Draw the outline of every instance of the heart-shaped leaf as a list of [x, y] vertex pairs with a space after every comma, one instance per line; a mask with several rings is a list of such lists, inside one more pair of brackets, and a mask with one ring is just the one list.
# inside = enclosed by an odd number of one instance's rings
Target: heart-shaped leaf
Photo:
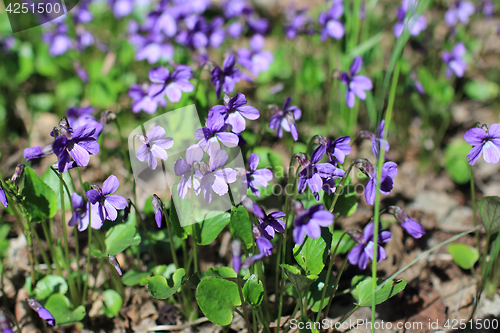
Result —
[[54, 217], [57, 211], [57, 197], [53, 190], [40, 179], [32, 168], [26, 167], [25, 170], [25, 179], [23, 192], [22, 192], [25, 197], [24, 203], [33, 220], [38, 221]]
[[481, 219], [486, 231], [490, 234], [497, 232], [500, 228], [500, 197], [496, 196], [488, 196], [482, 198], [478, 203]]
[[295, 258], [298, 264], [303, 268], [307, 275], [318, 275], [323, 270], [331, 243], [332, 238], [330, 232], [326, 229], [322, 229], [322, 236], [316, 239], [308, 237], [303, 245], [295, 245], [293, 252]]
[[300, 294], [304, 291], [308, 289], [309, 285], [319, 277], [315, 275], [303, 276], [300, 271], [300, 270], [293, 266], [285, 264], [281, 264], [281, 267], [284, 269], [286, 274], [289, 278], [291, 282]]
[[53, 315], [57, 325], [64, 325], [81, 321], [86, 315], [85, 307], [82, 305], [73, 310], [68, 298], [61, 294], [52, 294], [49, 298], [44, 307]]
[[207, 277], [198, 284], [196, 291], [196, 297], [199, 306], [205, 316], [213, 323], [217, 325], [229, 325], [233, 318], [232, 312], [235, 307], [241, 305], [241, 302], [237, 284], [234, 282], [214, 277]]
[[249, 215], [247, 211], [242, 205], [238, 207], [233, 207], [231, 211], [230, 224], [230, 228], [231, 232], [234, 237], [239, 238], [244, 242], [247, 248], [249, 248], [253, 245], [254, 241], [252, 230], [252, 223], [250, 220]]
[[144, 278], [148, 278], [151, 274], [147, 272], [140, 272], [133, 270], [128, 270], [122, 277], [122, 281], [124, 285], [129, 286], [133, 286], [139, 284], [142, 279]]
[[193, 225], [194, 233], [195, 238], [197, 243], [201, 245], [207, 245], [213, 242], [217, 237], [220, 233], [230, 221], [230, 214], [226, 212], [219, 212], [216, 211], [207, 213], [205, 219], [202, 223]]
[[110, 229], [106, 234], [106, 238], [105, 242], [106, 244], [107, 254], [115, 255], [123, 251], [130, 246], [136, 246], [140, 244], [141, 238], [137, 231], [136, 227], [132, 225], [128, 224], [118, 224]]
[[63, 277], [55, 275], [47, 275], [37, 282], [36, 286], [34, 291], [37, 299], [41, 301], [45, 299], [51, 295], [56, 293], [65, 294], [68, 290], [68, 286], [66, 281]]
[[475, 264], [479, 258], [479, 254], [478, 250], [474, 247], [464, 244], [459, 243], [455, 243], [448, 246], [448, 251], [452, 256], [455, 263], [460, 267], [464, 269], [471, 269]]
[[246, 302], [253, 307], [259, 306], [263, 299], [264, 294], [264, 290], [262, 282], [258, 278], [257, 274], [252, 274], [245, 283], [243, 287], [243, 295]]
[[[353, 297], [357, 300], [357, 304], [362, 307], [372, 305], [372, 279], [373, 278], [369, 277], [358, 283], [355, 289], [352, 293]], [[390, 282], [385, 284], [381, 289], [376, 292], [376, 304], [379, 304], [387, 300], [403, 290], [407, 286], [407, 281], [403, 279], [398, 280], [394, 280]], [[384, 281], [378, 278], [377, 285], [379, 285]]]
[[104, 291], [102, 295], [104, 299], [104, 310], [103, 308], [104, 313], [107, 317], [112, 318], [117, 316], [122, 306], [123, 302], [122, 298], [119, 293], [114, 290], [111, 289], [107, 289], [109, 290]]
[[161, 299], [165, 299], [170, 297], [177, 292], [182, 283], [182, 279], [185, 275], [185, 271], [183, 268], [179, 268], [173, 275], [172, 280], [173, 280], [172, 287], [170, 287], [165, 277], [160, 275], [156, 275], [150, 278], [148, 285], [148, 290], [154, 298]]

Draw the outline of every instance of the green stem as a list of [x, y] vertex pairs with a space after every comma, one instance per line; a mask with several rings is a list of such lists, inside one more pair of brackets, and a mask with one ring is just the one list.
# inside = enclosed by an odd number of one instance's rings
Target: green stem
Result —
[[[379, 189], [381, 180], [385, 148], [380, 143], [377, 169], [376, 196], [374, 206], [374, 227], [373, 242], [375, 245], [373, 250], [372, 273], [372, 289], [374, 292], [372, 296], [371, 320], [372, 324], [372, 332], [375, 333], [375, 314], [376, 302], [375, 291], [377, 287], [377, 265], [378, 241], [380, 210], [380, 193]], [[394, 70], [387, 108], [385, 118], [385, 128], [383, 140], [387, 140], [387, 136], [390, 128], [390, 123], [392, 118], [392, 114], [396, 92], [397, 84], [399, 76], [399, 72], [401, 65], [401, 61], [398, 60]]]
[[[89, 282], [90, 264], [90, 259], [91, 255], [90, 253], [91, 249], [92, 231], [91, 223], [89, 223], [88, 228], [88, 239], [87, 254], [86, 275], [86, 279], [82, 295], [82, 302], [83, 304], [83, 300], [87, 299], [87, 294], [89, 286]], [[93, 216], [91, 214], [92, 205], [89, 205], [89, 213], [88, 211], [89, 216]], [[83, 182], [82, 185], [83, 187]]]
[[[248, 328], [250, 328], [250, 324], [247, 312], [245, 306], [245, 302], [241, 286], [242, 281], [238, 273], [237, 281], [238, 289], [241, 302], [241, 306], [243, 311], [243, 316], [242, 316], [245, 320]], [[255, 332], [257, 332], [256, 330]]]
[[71, 273], [70, 261], [69, 256], [69, 246], [67, 230], [65, 214], [64, 186], [63, 184], [64, 182], [61, 175], [60, 178], [60, 197], [62, 210], [61, 208], [62, 227], [64, 240], [64, 253], [65, 257], [64, 259], [64, 263], [66, 267], [68, 283], [70, 291], [70, 296], [74, 305], [79, 304], [78, 300], [78, 296], [74, 279]]
[[170, 217], [167, 213], [164, 207], [163, 206], [163, 211], [165, 216], [167, 227], [168, 234], [170, 246], [171, 251], [174, 262], [176, 269], [180, 268], [179, 264], [175, 249], [173, 233], [171, 224]]
[[[470, 165], [470, 173], [471, 181], [470, 179], [471, 192], [471, 196], [473, 211], [473, 216], [474, 226], [477, 227], [477, 208], [475, 196], [475, 187], [474, 178], [473, 167], [474, 166]], [[480, 244], [479, 231], [480, 230], [476, 229], [475, 234], [476, 241], [478, 252], [481, 253], [481, 248]]]
[[343, 271], [344, 271], [348, 261], [348, 258], [347, 255], [337, 275], [336, 281], [335, 284], [333, 292], [332, 290], [332, 295], [330, 299], [326, 308], [325, 315], [327, 316], [330, 310], [331, 305], [335, 294], [338, 289], [339, 284]]
[[53, 259], [53, 261], [56, 267], [57, 274], [61, 276], [63, 276], [62, 272], [62, 268], [60, 266], [58, 255], [54, 247], [54, 243], [52, 240], [51, 235], [49, 229], [45, 220], [41, 222], [45, 238], [49, 247], [49, 250]]
[[259, 279], [262, 281], [264, 290], [264, 304], [267, 310], [263, 319], [270, 321], [269, 316], [269, 309], [270, 311], [269, 305], [269, 301], [265, 279], [265, 275], [263, 273], [263, 263], [261, 260], [257, 265], [257, 271]]
[[[295, 307], [292, 313], [292, 315], [286, 320], [288, 321], [295, 318], [295, 316], [298, 310], [299, 310], [300, 304], [301, 303], [297, 302]], [[283, 331], [285, 333], [289, 331], [291, 323], [288, 323], [287, 327], [284, 328]], [[279, 327], [280, 319], [282, 318], [278, 318], [278, 329]], [[286, 324], [285, 322], [284, 325]]]
[[256, 313], [258, 321], [264, 326], [264, 331], [267, 331], [265, 332], [270, 333], [270, 330], [267, 322], [264, 318], [262, 311], [263, 310], [259, 307], [258, 306]]
[[154, 262], [157, 263], [157, 259], [156, 254], [152, 245], [152, 239], [141, 216], [134, 202], [130, 201], [133, 207], [136, 214], [137, 220], [136, 218], [136, 223], [140, 224], [142, 228], [147, 240], [149, 245], [148, 248], [150, 254]]
[[[336, 253], [343, 237], [348, 233], [344, 232], [340, 238], [331, 256], [330, 263], [329, 267], [328, 268], [322, 295], [319, 306], [319, 310], [317, 314], [316, 321], [317, 322], [319, 322], [321, 315], [324, 298], [325, 298], [328, 287], [329, 280], [333, 266], [335, 262], [335, 259]], [[333, 292], [331, 296], [333, 299], [333, 294], [336, 292]]]
[[32, 233], [33, 231], [33, 236], [34, 236], [41, 253], [42, 257], [44, 261], [47, 265], [48, 267], [48, 271], [52, 273], [53, 270], [52, 267], [51, 263], [45, 250], [43, 249], [41, 241], [37, 233], [35, 228], [33, 228]]
[[334, 209], [337, 201], [339, 197], [343, 190], [343, 188], [352, 169], [355, 164], [361, 160], [355, 160], [353, 161], [352, 161], [342, 178], [338, 185], [334, 194], [334, 200], [333, 200], [329, 210], [331, 211], [329, 212], [333, 212]]

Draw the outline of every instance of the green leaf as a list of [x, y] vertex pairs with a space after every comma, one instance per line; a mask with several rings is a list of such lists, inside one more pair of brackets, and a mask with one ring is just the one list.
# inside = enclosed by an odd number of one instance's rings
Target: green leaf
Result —
[[[36, 71], [40, 74], [44, 76], [52, 77], [56, 75], [58, 71], [58, 66], [54, 58], [49, 53], [48, 46], [44, 43], [39, 43], [37, 50], [35, 65]], [[62, 84], [58, 84], [56, 89]]]
[[213, 267], [208, 269], [204, 272], [202, 273], [201, 278], [202, 279], [206, 278], [207, 277], [211, 277], [232, 278], [237, 278], [237, 275], [233, 268], [221, 266], [222, 267]]
[[[169, 216], [171, 224], [172, 222], [172, 227], [175, 234], [176, 235], [181, 239], [187, 239], [188, 235], [191, 234], [192, 227], [191, 225], [184, 227], [181, 226], [180, 221], [177, 210], [176, 209], [176, 205], [172, 204], [170, 210], [170, 214]], [[182, 205], [182, 208], [189, 206], [187, 205]], [[173, 188], [173, 191], [176, 191], [176, 188]], [[173, 197], [171, 200], [172, 200], [173, 203]]]
[[230, 230], [233, 236], [233, 237], [240, 238], [245, 244], [248, 249], [253, 245], [254, 241], [252, 230], [252, 223], [250, 220], [249, 215], [247, 211], [242, 205], [238, 207], [232, 207], [230, 221]]
[[111, 228], [106, 234], [106, 253], [111, 255], [115, 255], [123, 251], [130, 246], [136, 246], [140, 244], [141, 238], [137, 231], [136, 227], [132, 225], [126, 224], [120, 224]]
[[[57, 210], [61, 210], [60, 191], [60, 180], [58, 176], [49, 168], [40, 177], [46, 185], [48, 185], [54, 192], [56, 196], [57, 200]], [[68, 172], [63, 174], [62, 175], [63, 179], [68, 186], [70, 193], [75, 192], [75, 189], [73, 188], [70, 174]], [[63, 189], [65, 198], [65, 209], [68, 210], [70, 209], [71, 205], [69, 201], [70, 200], [67, 194], [65, 189]]]
[[331, 251], [333, 252], [339, 241], [340, 239], [340, 243], [338, 246], [337, 250], [336, 255], [348, 253], [350, 250], [355, 244], [354, 240], [348, 235], [342, 236], [345, 232], [344, 230], [334, 230], [332, 236], [332, 242]]
[[57, 211], [57, 197], [53, 190], [40, 179], [32, 168], [26, 166], [25, 171], [25, 179], [23, 192], [22, 192], [25, 197], [24, 203], [26, 208], [30, 213], [32, 219], [36, 221], [40, 221], [45, 219], [54, 217]]
[[258, 278], [256, 274], [252, 274], [245, 283], [243, 287], [243, 295], [246, 302], [253, 307], [259, 306], [263, 299], [264, 294], [264, 290], [262, 282]]
[[489, 100], [497, 97], [500, 89], [498, 85], [494, 82], [482, 80], [473, 80], [467, 82], [464, 87], [464, 90], [467, 96], [476, 101], [485, 102]]
[[158, 275], [151, 277], [148, 284], [148, 290], [154, 298], [161, 299], [166, 299], [170, 297], [177, 292], [182, 283], [182, 279], [185, 275], [185, 271], [183, 268], [179, 268], [173, 275], [173, 284], [171, 288], [167, 281], [167, 280], [164, 276]]
[[[369, 277], [358, 283], [356, 287], [355, 292], [352, 292], [353, 297], [356, 299], [357, 303], [360, 307], [368, 306], [372, 306], [372, 279], [373, 278]], [[387, 300], [403, 290], [407, 286], [407, 281], [403, 279], [398, 280], [393, 280], [392, 283], [386, 283], [381, 289], [377, 291], [375, 296], [376, 304], [379, 304]], [[384, 281], [378, 278], [377, 285], [379, 285]]]
[[30, 43], [24, 42], [19, 48], [18, 53], [19, 69], [16, 75], [16, 79], [19, 84], [25, 81], [30, 77], [34, 70], [34, 53], [32, 47]]
[[55, 293], [59, 293], [64, 295], [68, 290], [68, 286], [66, 281], [63, 277], [55, 275], [47, 275], [37, 282], [34, 292], [35, 292], [37, 298], [41, 301], [45, 299], [51, 295]]
[[291, 282], [300, 294], [304, 291], [308, 289], [309, 285], [313, 282], [319, 277], [315, 275], [303, 276], [300, 271], [300, 270], [293, 266], [285, 264], [281, 264], [281, 267], [284, 269], [286, 274], [289, 278]]
[[[355, 189], [352, 184], [348, 184], [348, 185], [344, 187], [343, 192], [339, 197], [335, 205], [334, 214], [340, 216], [350, 216], [356, 212], [358, 206], [358, 202]], [[330, 208], [330, 205], [326, 206]]]
[[253, 152], [257, 154], [259, 158], [259, 168], [264, 168], [271, 167], [275, 169], [278, 168], [282, 167], [283, 159], [284, 158], [280, 155], [274, 150], [268, 147], [255, 147], [253, 151]]
[[293, 251], [294, 256], [298, 264], [303, 268], [307, 275], [318, 275], [323, 270], [331, 243], [331, 233], [326, 229], [322, 229], [322, 236], [316, 239], [307, 237], [303, 245], [296, 244]]
[[140, 272], [133, 270], [128, 270], [122, 277], [122, 281], [124, 285], [129, 286], [133, 286], [139, 284], [142, 279], [144, 278], [148, 278], [151, 274], [147, 272]]
[[107, 289], [109, 290], [104, 291], [102, 295], [104, 299], [104, 310], [103, 308], [104, 313], [107, 317], [112, 318], [117, 316], [122, 306], [123, 302], [122, 298], [119, 293], [114, 290], [111, 289]]
[[472, 147], [462, 139], [454, 141], [448, 145], [445, 149], [444, 158], [445, 156], [446, 169], [454, 181], [459, 184], [464, 184], [470, 181], [470, 177], [469, 166], [468, 161], [466, 157]]
[[0, 225], [0, 257], [5, 257], [7, 253], [6, 252], [8, 248], [10, 243], [8, 239], [7, 238], [11, 228], [9, 224], [4, 224]]
[[301, 316], [298, 321], [297, 324], [300, 333], [319, 333], [318, 327], [321, 327], [320, 323], [316, 322], [316, 323], [307, 318], [305, 318]]
[[76, 322], [80, 322], [84, 318], [86, 314], [85, 307], [82, 305], [73, 310], [68, 298], [61, 294], [52, 294], [45, 305], [45, 308], [53, 315], [57, 325], [64, 325]]
[[230, 214], [226, 212], [223, 213], [215, 211], [207, 213], [205, 220], [202, 223], [193, 225], [194, 230], [196, 231], [194, 234], [196, 240], [199, 245], [207, 245], [213, 242], [217, 237], [220, 233], [230, 221]]
[[449, 245], [447, 249], [452, 256], [455, 263], [460, 267], [464, 269], [471, 269], [475, 264], [479, 258], [479, 254], [478, 250], [474, 247], [464, 244], [459, 243], [455, 243]]
[[335, 278], [331, 272], [330, 277], [328, 282], [328, 286], [325, 285], [327, 273], [325, 269], [319, 276], [317, 280], [312, 283], [309, 289], [308, 297], [309, 303], [313, 312], [318, 312], [319, 310], [322, 295], [325, 287], [327, 288], [326, 294], [322, 304], [322, 310], [327, 306], [330, 296], [331, 297], [334, 290]]
[[199, 306], [205, 316], [214, 324], [223, 326], [228, 325], [232, 322], [233, 316], [232, 312], [235, 307], [241, 305], [237, 283], [234, 282], [214, 277], [208, 277], [199, 283], [196, 290], [196, 297]]
[[483, 197], [478, 203], [481, 219], [487, 233], [491, 234], [497, 232], [500, 228], [500, 197], [494, 196], [490, 196], [486, 197]]

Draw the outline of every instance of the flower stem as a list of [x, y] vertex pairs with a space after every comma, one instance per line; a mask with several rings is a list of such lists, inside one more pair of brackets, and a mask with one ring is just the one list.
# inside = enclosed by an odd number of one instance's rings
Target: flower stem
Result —
[[[243, 311], [243, 317], [245, 320], [248, 328], [250, 328], [250, 323], [249, 321], [247, 312], [245, 307], [245, 303], [242, 291], [241, 284], [242, 282], [240, 277], [238, 273], [237, 280], [237, 282], [239, 294], [241, 302], [241, 306]], [[257, 332], [256, 329], [255, 332]], [[240, 314], [241, 316], [241, 313]]]
[[332, 295], [330, 299], [329, 300], [327, 307], [326, 306], [325, 316], [327, 316], [330, 310], [331, 305], [335, 294], [338, 289], [340, 279], [344, 270], [346, 266], [348, 261], [348, 258], [347, 255], [338, 273], [337, 274], [336, 282], [335, 283], [334, 290], [332, 291]]
[[[470, 178], [471, 193], [471, 197], [473, 212], [473, 216], [474, 226], [476, 227], [475, 234], [476, 241], [478, 252], [481, 253], [481, 248], [480, 244], [479, 231], [477, 228], [477, 208], [475, 196], [475, 185], [474, 178], [473, 167], [474, 166], [470, 165], [470, 174], [471, 180]], [[487, 248], [484, 250], [487, 251]]]
[[[385, 147], [383, 147], [381, 142], [379, 149], [379, 153], [377, 167], [376, 195], [374, 205], [374, 228], [373, 241], [374, 245], [372, 267], [372, 288], [373, 292], [372, 299], [371, 317], [372, 327], [372, 332], [375, 333], [375, 319], [376, 297], [375, 291], [377, 287], [377, 265], [378, 243], [378, 239], [380, 215], [380, 192], [379, 190], [381, 181], [384, 158]], [[394, 70], [387, 108], [385, 118], [385, 129], [382, 142], [386, 142], [388, 133], [390, 128], [390, 124], [392, 117], [392, 112], [395, 98], [398, 79], [401, 65], [401, 61], [397, 61]]]
[[179, 267], [179, 264], [175, 249], [173, 233], [169, 214], [167, 214], [166, 210], [163, 208], [164, 213], [166, 221], [168, 234], [171, 252], [176, 269], [180, 268]]
[[[88, 237], [87, 256], [86, 275], [86, 279], [82, 295], [82, 301], [86, 299], [89, 286], [89, 282], [90, 264], [90, 258], [91, 254], [90, 253], [91, 249], [92, 231], [91, 223], [89, 223], [88, 228]], [[92, 205], [89, 205], [89, 213], [88, 211], [89, 216], [93, 216], [91, 214]], [[82, 184], [82, 189], [83, 187], [83, 182]]]

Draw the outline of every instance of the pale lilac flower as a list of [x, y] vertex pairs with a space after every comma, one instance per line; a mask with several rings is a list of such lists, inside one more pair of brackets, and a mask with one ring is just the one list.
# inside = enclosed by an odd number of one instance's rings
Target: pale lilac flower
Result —
[[249, 158], [249, 167], [250, 171], [247, 171], [246, 179], [244, 181], [248, 186], [256, 197], [261, 197], [260, 190], [255, 186], [261, 186], [266, 187], [268, 186], [268, 182], [272, 180], [273, 176], [272, 171], [268, 169], [261, 169], [257, 170], [259, 162], [259, 158], [257, 154], [252, 153]]
[[137, 113], [143, 111], [147, 113], [152, 114], [157, 110], [158, 106], [164, 107], [168, 104], [165, 98], [157, 99], [152, 99], [148, 94], [148, 90], [149, 89], [137, 84], [133, 84], [129, 89], [128, 94], [132, 99], [133, 104], [132, 105], [132, 112]]
[[[367, 159], [357, 164], [358, 168], [367, 176], [370, 178], [365, 188], [365, 198], [368, 204], [373, 205], [375, 200], [377, 185], [377, 168], [371, 164]], [[381, 181], [379, 192], [386, 195], [390, 193], [393, 188], [394, 184], [394, 179], [397, 175], [397, 167], [396, 163], [388, 161], [384, 163], [382, 168]]]
[[224, 105], [217, 105], [213, 107], [209, 110], [209, 118], [210, 114], [215, 112], [220, 114], [224, 117], [225, 123], [231, 125], [231, 130], [235, 133], [239, 133], [246, 129], [246, 125], [245, 118], [252, 120], [257, 120], [260, 116], [259, 111], [254, 107], [246, 105], [247, 101], [244, 94], [238, 92], [235, 96], [229, 99], [229, 96], [224, 98]]
[[446, 24], [451, 27], [455, 26], [459, 22], [463, 24], [467, 24], [471, 15], [474, 14], [475, 9], [472, 2], [458, 0], [454, 2], [451, 8], [449, 8], [444, 17]]
[[113, 13], [116, 18], [122, 18], [127, 16], [131, 14], [134, 8], [134, 1], [132, 0], [110, 0], [110, 4]]
[[258, 76], [259, 73], [268, 70], [270, 64], [274, 61], [274, 57], [272, 53], [268, 51], [262, 49], [264, 45], [265, 40], [262, 35], [257, 34], [253, 36], [250, 40], [250, 49], [239, 49], [237, 52], [238, 57], [238, 61], [241, 65], [243, 67], [249, 70], [254, 76]]
[[344, 12], [344, 5], [340, 2], [335, 2], [327, 13], [320, 13], [318, 20], [322, 28], [321, 34], [321, 38], [324, 42], [328, 36], [337, 39], [341, 39], [344, 35], [345, 31], [344, 26], [339, 20]]
[[137, 50], [136, 52], [135, 59], [138, 61], [147, 60], [149, 64], [154, 64], [161, 60], [166, 61], [173, 59], [174, 55], [174, 47], [169, 43], [164, 41], [163, 35], [157, 34], [152, 34], [147, 37], [149, 38], [136, 37], [135, 41]]
[[96, 184], [91, 186], [92, 189], [86, 192], [86, 195], [89, 201], [93, 204], [98, 204], [97, 208], [101, 222], [101, 227], [103, 222], [107, 219], [114, 221], [118, 217], [117, 209], [124, 209], [127, 205], [126, 199], [119, 195], [112, 195], [118, 189], [119, 185], [119, 181], [117, 177], [111, 174], [103, 183], [102, 191]]
[[276, 107], [277, 112], [271, 117], [269, 125], [269, 129], [276, 129], [278, 138], [281, 138], [283, 134], [283, 130], [290, 132], [294, 140], [297, 141], [298, 139], [298, 134], [296, 126], [295, 121], [301, 118], [302, 112], [297, 106], [290, 106], [291, 100], [289, 96], [285, 101], [283, 106], [281, 110]]
[[67, 35], [68, 29], [67, 24], [59, 23], [54, 31], [49, 32], [42, 35], [42, 40], [49, 44], [49, 52], [51, 56], [56, 56], [64, 54], [71, 48], [72, 42], [69, 36]]
[[[349, 231], [349, 235], [359, 244], [352, 248], [348, 255], [349, 262], [353, 265], [358, 265], [359, 268], [363, 270], [366, 269], [368, 263], [368, 259], [373, 260], [374, 248], [373, 238], [374, 232], [374, 222], [370, 222], [365, 228], [363, 234], [358, 231], [354, 233]], [[378, 243], [384, 243], [388, 242], [391, 238], [391, 232], [383, 230], [378, 233]], [[386, 254], [384, 248], [377, 244], [377, 263], [386, 258]]]
[[108, 259], [112, 266], [113, 266], [120, 276], [122, 275], [122, 271], [119, 263], [116, 257], [108, 254]]
[[408, 12], [412, 13], [415, 9], [417, 4], [415, 0], [403, 0], [402, 5], [398, 8], [397, 15], [397, 22], [394, 27], [393, 32], [396, 38], [400, 37], [403, 32], [405, 28], [409, 30], [410, 35], [414, 36], [418, 36], [427, 26], [427, 22], [424, 16], [420, 16], [410, 15], [406, 17]]
[[192, 165], [196, 162], [200, 162], [202, 160], [204, 153], [196, 144], [189, 147], [186, 152], [186, 160], [180, 158], [175, 162], [174, 167], [174, 171], [177, 177], [182, 177], [177, 185], [177, 193], [181, 199], [184, 199], [187, 194], [189, 188], [193, 188], [197, 196], [200, 192], [200, 184], [199, 180], [202, 176], [201, 172]]
[[204, 152], [208, 152], [211, 157], [212, 153], [216, 151], [220, 148], [219, 141], [224, 145], [229, 148], [233, 148], [237, 146], [239, 141], [238, 137], [236, 134], [225, 131], [229, 125], [225, 124], [224, 120], [224, 116], [217, 112], [213, 112], [209, 117], [206, 122], [205, 127], [197, 129], [194, 134], [196, 139], [200, 140], [198, 144]]
[[208, 46], [209, 40], [206, 35], [208, 28], [207, 24], [204, 17], [199, 16], [195, 15], [191, 15], [184, 19], [184, 24], [187, 30], [183, 30], [179, 31], [175, 39], [177, 43], [182, 44], [192, 49], [197, 49], [204, 48]]
[[153, 208], [154, 210], [155, 220], [158, 227], [159, 228], [161, 228], [161, 226], [163, 219], [163, 205], [161, 199], [155, 194], [153, 194], [152, 203]]
[[0, 202], [4, 207], [8, 207], [8, 203], [7, 199], [6, 194], [1, 181], [0, 182]]
[[457, 77], [462, 77], [466, 71], [467, 65], [463, 58], [466, 52], [466, 48], [462, 42], [456, 44], [453, 48], [451, 53], [446, 51], [442, 55], [442, 60], [446, 63], [448, 67], [446, 70], [446, 77], [451, 78], [453, 71]]
[[150, 69], [149, 74], [149, 78], [154, 84], [149, 87], [148, 94], [153, 100], [161, 100], [166, 95], [169, 100], [174, 103], [179, 102], [182, 96], [182, 92], [192, 92], [194, 88], [193, 84], [188, 80], [192, 78], [192, 71], [188, 66], [182, 65], [178, 65], [174, 72], [170, 74], [168, 70], [162, 67], [158, 67]]
[[340, 79], [345, 85], [347, 87], [345, 99], [346, 99], [346, 104], [349, 108], [353, 108], [355, 103], [355, 96], [362, 100], [366, 100], [366, 90], [371, 90], [373, 87], [371, 79], [366, 76], [361, 75], [357, 75], [361, 69], [363, 64], [363, 60], [359, 55], [353, 61], [351, 65], [349, 73], [345, 72], [342, 72]]
[[85, 202], [81, 196], [74, 192], [71, 196], [72, 203], [73, 207], [73, 214], [71, 218], [68, 222], [68, 226], [73, 226], [78, 225], [79, 231], [83, 231], [88, 227], [89, 221], [89, 204]]
[[474, 128], [470, 129], [465, 133], [464, 138], [467, 143], [473, 146], [467, 157], [469, 160], [469, 165], [475, 164], [482, 152], [484, 160], [488, 163], [497, 163], [500, 159], [500, 123], [492, 124], [489, 129], [485, 124], [479, 128]]
[[234, 39], [239, 39], [241, 36], [243, 32], [244, 26], [241, 22], [237, 21], [230, 23], [227, 27], [227, 32], [230, 37]]
[[37, 299], [33, 298], [27, 298], [26, 301], [27, 301], [29, 306], [38, 314], [40, 318], [46, 321], [48, 325], [55, 326], [56, 323], [54, 318], [52, 314], [44, 307], [41, 304]]
[[307, 26], [311, 21], [310, 17], [306, 14], [308, 10], [307, 7], [299, 10], [294, 9], [296, 8], [292, 8], [287, 11], [287, 23], [284, 27], [286, 37], [289, 39], [293, 39], [297, 37], [297, 35], [305, 33], [305, 34], [309, 34], [311, 29], [308, 29]]
[[294, 221], [293, 239], [295, 243], [301, 245], [304, 241], [306, 235], [314, 239], [321, 237], [321, 227], [326, 227], [334, 223], [334, 215], [326, 209], [325, 211], [323, 204], [317, 204], [305, 210], [300, 201], [299, 201], [294, 210], [297, 216]]
[[422, 237], [425, 233], [424, 228], [416, 221], [408, 216], [406, 212], [399, 206], [389, 206], [388, 209], [389, 213], [393, 214], [396, 219], [401, 225], [401, 227], [407, 231], [412, 237], [417, 239]]
[[170, 137], [165, 137], [166, 133], [164, 129], [160, 126], [156, 126], [150, 131], [148, 135], [139, 135], [139, 139], [144, 144], [137, 149], [136, 157], [142, 162], [148, 160], [148, 165], [151, 170], [155, 170], [157, 166], [157, 158], [161, 159], [162, 161], [166, 161], [168, 158], [168, 153], [164, 150], [171, 148], [174, 144], [174, 140]]
[[236, 171], [230, 168], [222, 168], [228, 159], [228, 154], [223, 150], [219, 150], [210, 157], [209, 164], [211, 165], [206, 165], [206, 163], [200, 163], [199, 168], [200, 171], [203, 176], [200, 180], [200, 186], [203, 190], [205, 202], [210, 203], [212, 199], [212, 191], [221, 196], [225, 195], [229, 189], [228, 184], [236, 181], [237, 174]]

